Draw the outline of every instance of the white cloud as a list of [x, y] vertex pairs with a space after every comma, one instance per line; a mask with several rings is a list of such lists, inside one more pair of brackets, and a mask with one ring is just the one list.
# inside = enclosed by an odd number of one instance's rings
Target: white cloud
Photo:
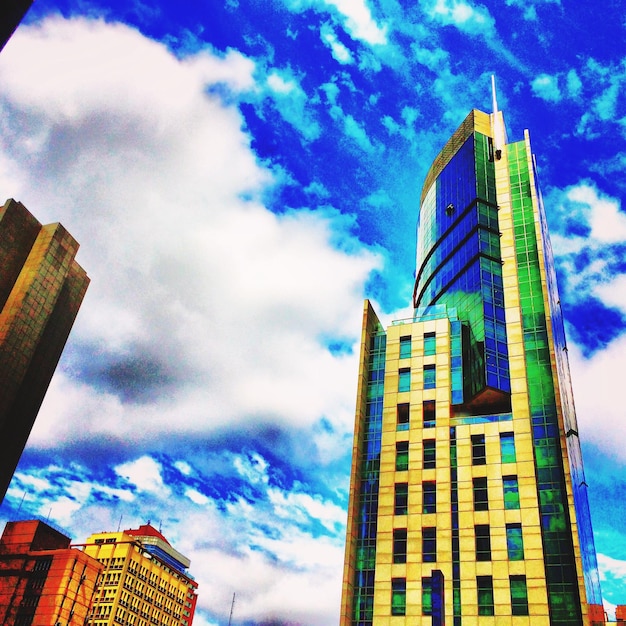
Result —
[[562, 96], [558, 81], [558, 77], [543, 73], [536, 77], [531, 83], [531, 87], [535, 95], [540, 98], [550, 102], [559, 102], [562, 98]]
[[582, 205], [582, 211], [591, 229], [591, 239], [600, 245], [622, 242], [626, 241], [626, 215], [620, 209], [619, 201], [602, 194], [591, 184], [582, 183], [570, 188], [567, 192], [567, 199]]
[[164, 498], [169, 494], [170, 490], [164, 483], [161, 473], [161, 465], [152, 458], [148, 456], [144, 456], [135, 460], [120, 464], [113, 468], [118, 475], [123, 478], [136, 487], [140, 493], [152, 493]]
[[469, 34], [475, 35], [480, 34], [493, 34], [495, 31], [495, 23], [493, 18], [486, 7], [482, 5], [473, 5], [463, 0], [434, 0], [430, 5], [428, 11], [431, 17], [439, 21], [445, 25], [453, 25], [460, 30]]
[[[357, 341], [363, 287], [371, 271], [382, 261], [351, 235], [352, 222], [329, 207], [272, 214], [259, 199], [273, 183], [271, 173], [259, 165], [237, 108], [206, 92], [209, 86], [230, 80], [229, 89], [259, 93], [250, 80], [254, 65], [234, 51], [221, 58], [206, 51], [179, 61], [163, 47], [122, 25], [59, 18], [45, 21], [41, 27], [22, 27], [0, 59], [4, 148], [0, 161], [0, 183], [43, 221], [61, 221], [82, 245], [78, 259], [92, 279], [61, 368], [55, 375], [31, 437], [31, 445], [50, 448], [60, 441], [72, 443], [94, 436], [147, 441], [168, 433], [200, 433], [253, 421], [307, 429], [327, 414], [340, 434], [350, 431], [354, 388], [354, 357], [330, 354], [320, 337]], [[294, 75], [276, 69], [270, 74], [276, 102], [296, 99], [301, 90]], [[362, 143], [366, 138], [354, 120], [352, 132]], [[50, 67], [64, 67], [52, 81]]]
[[367, 4], [366, 0], [324, 0], [325, 4], [330, 6], [334, 6], [345, 18], [345, 26], [349, 34], [354, 38], [370, 44], [387, 44], [387, 26], [380, 27], [375, 21]]
[[585, 358], [578, 347], [570, 341], [569, 348], [569, 356], [579, 429], [581, 440], [588, 444], [593, 444], [609, 456], [614, 456], [626, 462], [626, 451], [623, 446], [626, 439], [626, 426], [621, 408], [621, 390], [623, 383], [623, 373], [626, 369], [626, 335], [621, 335], [602, 350], [595, 353], [590, 358]]
[[320, 134], [320, 128], [308, 106], [308, 98], [297, 79], [289, 69], [282, 70], [272, 69], [267, 76], [267, 84], [270, 90], [268, 95], [273, 99], [276, 108], [285, 121], [292, 125], [306, 139], [310, 141], [318, 138]]
[[209, 498], [204, 495], [196, 490], [188, 487], [185, 491], [185, 495], [193, 502], [201, 506], [209, 503]]
[[352, 55], [349, 49], [339, 41], [336, 34], [330, 25], [324, 24], [320, 30], [320, 34], [322, 39], [330, 49], [333, 58], [342, 64], [351, 64], [353, 61]]
[[289, 9], [296, 11], [301, 11], [311, 8], [319, 12], [327, 12], [333, 15], [336, 11], [341, 17], [342, 25], [347, 33], [354, 39], [370, 45], [383, 45], [387, 43], [387, 25], [378, 25], [373, 16], [366, 0], [284, 0]]
[[267, 484], [269, 479], [267, 473], [268, 463], [262, 456], [257, 453], [253, 453], [249, 456], [236, 456], [233, 460], [233, 464], [238, 473], [252, 484], [256, 484], [260, 483]]

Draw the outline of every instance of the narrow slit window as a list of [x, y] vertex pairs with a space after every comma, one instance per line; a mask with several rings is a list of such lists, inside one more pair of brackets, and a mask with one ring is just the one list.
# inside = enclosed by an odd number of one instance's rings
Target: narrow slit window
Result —
[[489, 525], [475, 525], [475, 536], [476, 558], [477, 561], [491, 561], [491, 555], [490, 529]]
[[424, 389], [432, 389], [436, 388], [436, 369], [435, 365], [425, 365], [423, 369], [424, 379]]
[[409, 403], [403, 403], [397, 405], [397, 430], [401, 431], [409, 429], [410, 411], [410, 407]]
[[404, 471], [408, 470], [409, 466], [409, 441], [400, 441], [396, 443], [396, 471]]
[[426, 481], [422, 483], [423, 491], [423, 513], [425, 514], [436, 513], [436, 483], [433, 481]]
[[436, 404], [434, 400], [428, 400], [423, 402], [423, 428], [434, 428], [436, 425]]
[[486, 465], [486, 455], [485, 438], [484, 434], [477, 434], [475, 435], [471, 435], [472, 455], [472, 465]]
[[406, 578], [392, 578], [391, 614], [395, 616], [404, 616], [406, 613]]
[[398, 392], [406, 392], [410, 391], [411, 379], [411, 373], [410, 368], [402, 368], [399, 370], [398, 385]]
[[514, 432], [507, 432], [505, 433], [500, 433], [501, 459], [503, 463], [512, 463], [516, 461], [516, 452], [515, 447]]
[[514, 576], [510, 576], [510, 591], [511, 599], [512, 615], [529, 615], [528, 604], [528, 599], [526, 577], [523, 575], [518, 575]]
[[422, 529], [422, 562], [436, 562], [436, 527], [426, 527]]
[[406, 563], [407, 555], [407, 529], [394, 529], [393, 534], [393, 563]]
[[473, 479], [473, 489], [474, 511], [483, 511], [488, 510], [488, 496], [487, 477], [477, 477]]
[[424, 333], [424, 356], [431, 356], [436, 354], [436, 335], [434, 332]]
[[423, 469], [436, 469], [436, 439], [427, 439], [423, 441]]
[[406, 515], [408, 512], [408, 483], [395, 483], [394, 506], [394, 513], [397, 515]]
[[512, 561], [524, 559], [524, 550], [522, 528], [520, 523], [512, 523], [510, 524], [506, 524], [506, 535], [508, 559]]
[[478, 616], [494, 616], [494, 604], [493, 581], [492, 576], [477, 576], [478, 608]]
[[399, 357], [400, 359], [407, 358], [411, 358], [411, 336], [401, 336], [400, 339], [400, 350]]
[[505, 509], [519, 509], [520, 507], [519, 489], [517, 476], [503, 476], [504, 506]]

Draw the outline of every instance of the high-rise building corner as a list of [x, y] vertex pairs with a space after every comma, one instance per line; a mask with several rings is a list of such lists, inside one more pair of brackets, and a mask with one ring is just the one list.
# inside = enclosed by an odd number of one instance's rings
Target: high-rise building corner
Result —
[[20, 202], [10, 199], [0, 208], [0, 501], [4, 496], [24, 448], [81, 304], [89, 283], [86, 271], [74, 260], [79, 244], [60, 223], [42, 225]]

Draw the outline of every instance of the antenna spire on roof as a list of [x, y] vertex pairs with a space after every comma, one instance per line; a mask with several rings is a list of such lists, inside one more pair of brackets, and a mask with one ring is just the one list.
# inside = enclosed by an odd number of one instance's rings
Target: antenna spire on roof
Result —
[[492, 117], [492, 127], [494, 146], [496, 159], [500, 160], [502, 153], [502, 147], [504, 143], [506, 143], [504, 136], [504, 131], [501, 114], [498, 110], [495, 77], [492, 73], [491, 77], [492, 93], [492, 106], [493, 110]]

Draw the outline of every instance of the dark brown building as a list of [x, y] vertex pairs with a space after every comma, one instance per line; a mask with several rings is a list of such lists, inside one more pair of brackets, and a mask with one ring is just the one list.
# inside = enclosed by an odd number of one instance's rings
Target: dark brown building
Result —
[[4, 497], [37, 415], [89, 283], [87, 275], [74, 259], [79, 245], [59, 222], [43, 226], [22, 204], [10, 199], [0, 209], [0, 499]]
[[34, 0], [3, 0], [0, 4], [0, 49], [1, 51], [25, 15], [32, 4]]

